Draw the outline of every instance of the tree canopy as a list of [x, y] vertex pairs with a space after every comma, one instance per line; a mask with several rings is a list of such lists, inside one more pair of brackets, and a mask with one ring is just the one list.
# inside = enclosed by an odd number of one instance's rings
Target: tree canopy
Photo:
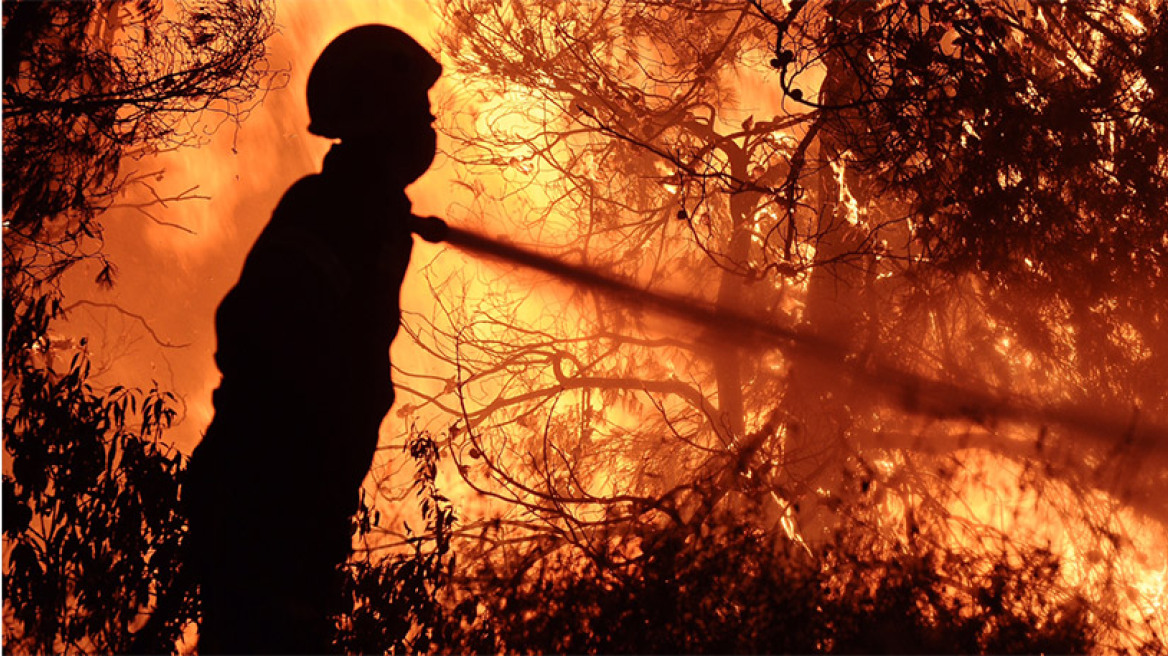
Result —
[[[794, 541], [821, 557], [839, 538], [873, 532], [887, 548], [951, 551], [960, 545], [1055, 544], [1058, 559], [1091, 551], [1101, 558], [1064, 563], [1077, 577], [1057, 575], [1058, 584], [1106, 608], [1143, 547], [1134, 546], [1167, 517], [1159, 490], [1168, 471], [1159, 432], [1165, 416], [1165, 207], [1164, 9], [1142, 2], [1042, 3], [701, 2], [501, 3], [447, 1], [446, 55], [467, 82], [467, 112], [450, 123], [450, 153], [477, 196], [455, 216], [653, 289], [685, 292], [700, 302], [802, 330], [841, 347], [835, 364], [790, 351], [728, 341], [716, 329], [681, 325], [584, 291], [531, 290], [534, 277], [491, 278], [436, 265], [430, 280], [441, 309], [415, 323], [414, 335], [455, 372], [444, 385], [402, 377], [419, 397], [402, 414], [445, 413], [452, 462], [489, 511], [464, 519], [460, 534], [477, 558], [528, 568], [572, 554], [602, 569], [635, 565], [646, 554], [637, 539], [664, 530], [696, 535], [715, 517], [735, 516], [775, 539]], [[865, 372], [888, 363], [938, 384], [890, 397]], [[961, 396], [968, 389], [1052, 409], [1025, 419]]]

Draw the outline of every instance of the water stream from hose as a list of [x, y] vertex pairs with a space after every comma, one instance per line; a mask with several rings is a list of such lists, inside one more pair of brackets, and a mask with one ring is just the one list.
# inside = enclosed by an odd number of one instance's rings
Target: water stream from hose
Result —
[[1150, 453], [1168, 444], [1168, 428], [1141, 418], [1138, 413], [1126, 417], [1073, 403], [1044, 403], [1014, 392], [978, 389], [916, 374], [876, 357], [857, 358], [846, 345], [829, 341], [797, 327], [784, 326], [740, 311], [720, 308], [683, 296], [651, 291], [591, 268], [567, 263], [536, 251], [445, 224], [439, 219], [422, 219], [414, 231], [428, 241], [443, 242], [475, 256], [519, 265], [549, 274], [562, 281], [599, 293], [612, 299], [699, 325], [747, 347], [778, 348], [790, 354], [813, 358], [907, 412], [939, 418], [962, 419], [991, 426], [998, 421], [1019, 421], [1043, 426], [1057, 425], [1088, 437], [1105, 448], [1121, 448]]

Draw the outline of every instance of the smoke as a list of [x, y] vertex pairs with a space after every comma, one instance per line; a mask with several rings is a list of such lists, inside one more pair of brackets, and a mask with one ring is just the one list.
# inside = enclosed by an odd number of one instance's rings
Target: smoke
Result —
[[[351, 26], [380, 21], [403, 28], [425, 45], [434, 45], [439, 19], [422, 0], [330, 2], [322, 0], [283, 0], [275, 4], [282, 33], [271, 42], [271, 63], [289, 69], [288, 85], [272, 91], [242, 126], [224, 125], [207, 146], [124, 163], [127, 169], [149, 174], [153, 190], [138, 186], [104, 218], [106, 250], [121, 270], [117, 285], [107, 292], [93, 285], [94, 271], [79, 267], [66, 283], [66, 299], [84, 302], [73, 309], [65, 336], [89, 338], [101, 382], [149, 387], [155, 382], [184, 399], [183, 420], [169, 436], [186, 453], [196, 445], [212, 415], [211, 393], [220, 381], [213, 361], [215, 308], [237, 279], [244, 257], [286, 188], [300, 177], [318, 169], [329, 142], [308, 135], [303, 89], [312, 61], [330, 39]], [[1044, 458], [1078, 463], [1077, 446], [1124, 456], [1123, 476], [1099, 483], [1114, 497], [1165, 523], [1168, 512], [1155, 490], [1133, 494], [1130, 486], [1140, 484], [1138, 466], [1165, 468], [1166, 427], [1138, 414], [1035, 399], [1011, 389], [994, 389], [939, 369], [923, 376], [899, 364], [857, 354], [830, 339], [761, 318], [741, 309], [723, 310], [685, 296], [651, 292], [605, 272], [563, 262], [537, 252], [452, 227], [446, 241], [466, 252], [535, 269], [637, 308], [646, 308], [681, 321], [667, 329], [691, 323], [718, 334], [724, 341], [758, 353], [778, 351], [816, 362], [825, 377], [898, 410], [995, 432], [1022, 425], [1030, 437], [1024, 459]], [[476, 192], [451, 184], [453, 172], [441, 162], [409, 190], [416, 214], [447, 213], [455, 203], [476, 209], [483, 206]], [[471, 267], [466, 261], [431, 262], [441, 247], [419, 244], [403, 290], [403, 308], [427, 317], [434, 301], [418, 272], [422, 266]], [[428, 374], [426, 354], [403, 337], [394, 344], [393, 361], [398, 368]], [[779, 103], [772, 79], [743, 84], [744, 105], [754, 103], [748, 93], [759, 93], [761, 106]], [[449, 72], [432, 94], [442, 121], [442, 98], [463, 83]], [[150, 205], [156, 192], [161, 197], [196, 195], [204, 198]], [[400, 406], [385, 426], [386, 433], [400, 434]], [[1045, 444], [1048, 425], [1073, 438]], [[525, 191], [543, 198], [549, 193], [540, 183]], [[991, 436], [997, 449], [1020, 441]], [[431, 384], [442, 390], [448, 372], [442, 370]], [[464, 298], [448, 298], [449, 304], [474, 303]], [[443, 279], [442, 272], [431, 269], [432, 279]]]
[[[529, 268], [634, 307], [647, 308], [715, 332], [723, 339], [757, 351], [776, 348], [796, 356], [810, 358], [842, 380], [855, 384], [860, 390], [906, 412], [938, 419], [957, 419], [991, 427], [1014, 421], [1045, 429], [1057, 426], [1115, 454], [1123, 453], [1135, 463], [1151, 459], [1164, 466], [1165, 447], [1168, 443], [1168, 428], [1135, 414], [1123, 417], [1078, 403], [1047, 403], [1013, 390], [994, 390], [947, 382], [943, 371], [932, 377], [923, 376], [876, 357], [861, 360], [845, 345], [795, 327], [783, 326], [736, 309], [716, 308], [695, 299], [643, 289], [634, 284], [589, 267], [571, 264], [529, 249], [449, 225], [436, 230], [432, 224], [417, 229], [428, 241], [444, 241], [473, 255]], [[1150, 499], [1144, 504], [1131, 497], [1130, 488], [1119, 486], [1110, 490], [1162, 521], [1168, 521], [1168, 513], [1160, 500]]]

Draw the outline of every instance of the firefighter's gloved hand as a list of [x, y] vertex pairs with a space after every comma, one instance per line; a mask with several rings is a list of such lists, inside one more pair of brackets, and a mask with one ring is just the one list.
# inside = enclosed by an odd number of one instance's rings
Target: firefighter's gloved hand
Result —
[[442, 219], [435, 217], [424, 217], [412, 216], [410, 227], [411, 231], [430, 243], [438, 243], [444, 241], [448, 233], [448, 226]]

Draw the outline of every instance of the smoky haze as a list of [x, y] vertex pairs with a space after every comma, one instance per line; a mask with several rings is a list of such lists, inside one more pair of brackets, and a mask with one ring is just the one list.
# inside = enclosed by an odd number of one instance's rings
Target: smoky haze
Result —
[[[827, 536], [837, 509], [880, 487], [877, 523], [896, 539], [915, 535], [914, 502], [963, 527], [937, 529], [946, 545], [984, 545], [963, 528], [978, 525], [1068, 554], [1070, 577], [1090, 585], [1110, 560], [1140, 583], [1137, 610], [1164, 609], [1166, 440], [1161, 373], [1146, 366], [1141, 352], [1162, 354], [1163, 287], [1122, 307], [1131, 322], [1108, 334], [1083, 336], [1075, 327], [1109, 311], [1107, 304], [1047, 307], [1050, 298], [1114, 284], [1097, 275], [1075, 273], [1076, 264], [1126, 256], [1053, 248], [1045, 271], [1026, 226], [986, 247], [985, 258], [1007, 272], [990, 281], [965, 260], [944, 271], [918, 246], [931, 240], [963, 245], [991, 232], [959, 216], [955, 234], [920, 236], [928, 228], [903, 201], [866, 179], [858, 153], [871, 143], [793, 101], [825, 102], [849, 89], [826, 71], [847, 58], [799, 61], [800, 76], [790, 78], [773, 41], [778, 24], [751, 13], [748, 32], [714, 11], [672, 20], [687, 8], [663, 4], [658, 13], [602, 15], [608, 4], [534, 2], [523, 16], [473, 12], [476, 3], [452, 1], [442, 15], [422, 2], [300, 2], [276, 4], [282, 33], [271, 41], [271, 62], [289, 75], [241, 125], [224, 124], [207, 146], [124, 164], [149, 177], [154, 193], [137, 185], [103, 218], [105, 249], [121, 271], [112, 291], [94, 288], [95, 269], [78, 266], [67, 280], [68, 335], [89, 338], [99, 382], [168, 388], [181, 396], [183, 415], [168, 437], [188, 454], [212, 417], [214, 309], [238, 277], [244, 257], [287, 186], [318, 168], [329, 143], [308, 135], [303, 93], [308, 68], [325, 43], [348, 26], [375, 21], [395, 25], [444, 52], [446, 73], [432, 94], [447, 156], [408, 191], [416, 214], [448, 217], [452, 244], [509, 264], [484, 266], [456, 250], [420, 244], [402, 291], [406, 322], [392, 350], [399, 398], [382, 430], [386, 452], [368, 487], [392, 517], [369, 540], [377, 547], [402, 545], [399, 438], [418, 429], [432, 430], [448, 458], [436, 477], [459, 505], [467, 535], [507, 525], [517, 543], [568, 534], [581, 542], [625, 508], [666, 508], [689, 519], [706, 503], [746, 517], [806, 547]], [[970, 122], [953, 131], [964, 149], [986, 129]], [[693, 481], [714, 482], [708, 500], [684, 497]], [[618, 44], [593, 44], [592, 24], [628, 26], [603, 33]], [[939, 215], [955, 202], [940, 196], [925, 204]], [[502, 48], [489, 27], [515, 32]], [[646, 319], [652, 306], [680, 320]], [[153, 195], [201, 197], [152, 203]], [[811, 17], [795, 49], [819, 25]], [[563, 287], [526, 268], [569, 280]], [[709, 34], [737, 45], [719, 50]], [[847, 487], [863, 477], [863, 494]]]

